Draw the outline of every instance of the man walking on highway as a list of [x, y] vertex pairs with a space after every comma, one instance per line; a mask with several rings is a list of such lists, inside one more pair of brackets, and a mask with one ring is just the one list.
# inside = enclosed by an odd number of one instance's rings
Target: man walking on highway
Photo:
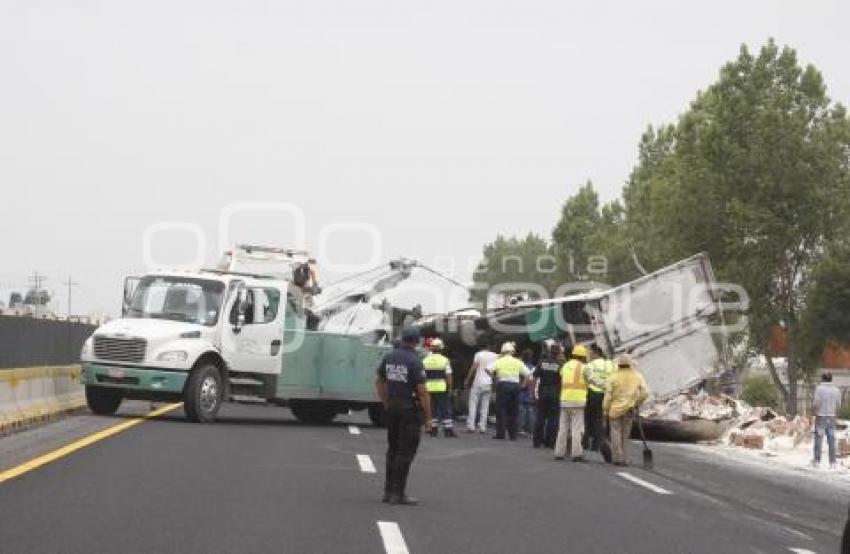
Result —
[[603, 350], [595, 343], [590, 350], [590, 360], [585, 366], [585, 378], [588, 384], [587, 403], [585, 409], [585, 439], [582, 445], [587, 449], [600, 452], [606, 461], [611, 462], [611, 453], [604, 426], [603, 405], [604, 395], [608, 378], [613, 372], [613, 362], [605, 357]]
[[603, 401], [603, 412], [609, 421], [612, 458], [613, 463], [618, 466], [627, 466], [627, 442], [630, 436], [635, 417], [639, 417], [638, 409], [650, 394], [649, 389], [643, 377], [637, 370], [630, 356], [623, 354], [616, 359], [617, 369], [608, 380]]
[[814, 448], [812, 465], [816, 468], [820, 466], [823, 438], [825, 434], [827, 439], [830, 469], [834, 469], [836, 465], [836, 450], [835, 435], [837, 411], [841, 403], [841, 392], [832, 382], [832, 375], [828, 372], [824, 372], [821, 377], [821, 382], [815, 390], [813, 406], [815, 418], [814, 433]]
[[423, 418], [426, 431], [431, 430], [431, 414], [429, 397], [425, 385], [425, 372], [421, 361], [415, 350], [420, 338], [419, 329], [408, 327], [403, 330], [400, 345], [385, 355], [377, 371], [376, 387], [378, 395], [385, 408], [388, 443], [386, 462], [386, 477], [383, 501], [393, 504], [415, 505], [419, 502], [405, 493], [409, 470], [419, 445]]
[[562, 460], [566, 455], [568, 439], [570, 444], [570, 457], [575, 462], [584, 461], [582, 443], [582, 436], [584, 432], [584, 413], [587, 397], [587, 383], [585, 379], [584, 366], [587, 359], [587, 349], [582, 345], [575, 345], [572, 351], [570, 359], [561, 368], [560, 420], [555, 449], [555, 459]]
[[548, 348], [548, 352], [543, 356], [533, 376], [532, 392], [536, 395], [537, 413], [534, 432], [533, 443], [534, 449], [543, 446], [554, 449], [558, 428], [560, 379], [560, 369], [564, 362], [563, 347], [558, 343], [552, 343]]
[[486, 431], [492, 385], [492, 379], [490, 372], [498, 357], [493, 346], [489, 348], [483, 348], [475, 354], [471, 368], [467, 375], [464, 387], [470, 390], [468, 405], [467, 428], [468, 432], [474, 432], [476, 427], [476, 415], [478, 419], [478, 427], [481, 433], [485, 433]]
[[431, 437], [437, 437], [440, 424], [442, 424], [445, 437], [456, 437], [453, 427], [453, 410], [451, 394], [452, 386], [452, 371], [450, 360], [442, 354], [444, 347], [443, 341], [439, 338], [432, 338], [428, 347], [430, 352], [422, 361], [426, 376], [426, 389], [429, 393], [433, 416], [431, 432]]
[[504, 440], [506, 430], [510, 440], [516, 440], [519, 408], [519, 395], [522, 382], [529, 376], [529, 372], [525, 364], [519, 359], [514, 356], [516, 346], [511, 342], [507, 342], [502, 345], [501, 355], [493, 365], [492, 373], [497, 382], [496, 395], [497, 425], [496, 435], [492, 438]]

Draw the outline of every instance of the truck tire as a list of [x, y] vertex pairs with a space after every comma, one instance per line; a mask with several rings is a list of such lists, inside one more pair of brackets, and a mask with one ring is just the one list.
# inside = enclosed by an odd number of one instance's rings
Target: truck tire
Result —
[[223, 401], [223, 386], [220, 369], [212, 364], [205, 364], [193, 369], [187, 381], [184, 391], [184, 410], [188, 420], [199, 423], [210, 423], [214, 421]]
[[370, 420], [375, 427], [381, 428], [385, 427], [385, 411], [383, 405], [378, 403], [368, 405], [368, 416]]
[[337, 415], [337, 408], [333, 405], [318, 401], [293, 401], [290, 405], [290, 409], [295, 417], [300, 421], [304, 423], [319, 425], [326, 425], [331, 423]]
[[113, 415], [119, 407], [123, 399], [123, 393], [120, 389], [88, 385], [85, 388], [85, 394], [88, 407], [94, 413], [98, 415]]

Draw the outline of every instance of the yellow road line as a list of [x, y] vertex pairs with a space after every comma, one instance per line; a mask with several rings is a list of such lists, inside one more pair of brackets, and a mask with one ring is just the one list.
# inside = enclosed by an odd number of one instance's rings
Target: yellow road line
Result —
[[85, 447], [126, 430], [143, 422], [148, 419], [154, 418], [180, 407], [183, 403], [176, 403], [167, 405], [138, 418], [126, 421], [90, 435], [53, 451], [30, 460], [10, 469], [0, 472], [0, 483], [4, 482], [34, 470], [42, 466], [59, 459]]

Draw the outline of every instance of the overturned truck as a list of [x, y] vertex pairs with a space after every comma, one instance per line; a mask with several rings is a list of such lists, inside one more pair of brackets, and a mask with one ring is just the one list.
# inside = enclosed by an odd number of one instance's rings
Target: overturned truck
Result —
[[658, 438], [683, 438], [687, 440], [709, 440], [722, 432], [723, 426], [716, 421], [699, 422], [700, 417], [684, 417], [681, 412], [648, 409], [696, 387], [722, 370], [726, 340], [722, 323], [721, 304], [709, 258], [701, 253], [617, 287], [592, 289], [582, 293], [546, 300], [518, 302], [511, 306], [478, 315], [466, 313], [432, 316], [418, 322], [425, 336], [442, 336], [458, 368], [467, 368], [476, 349], [506, 340], [515, 340], [520, 348], [530, 348], [539, 354], [546, 339], [562, 340], [570, 344], [597, 344], [610, 356], [628, 352], [633, 356], [653, 392], [646, 415], [651, 416], [648, 426]]

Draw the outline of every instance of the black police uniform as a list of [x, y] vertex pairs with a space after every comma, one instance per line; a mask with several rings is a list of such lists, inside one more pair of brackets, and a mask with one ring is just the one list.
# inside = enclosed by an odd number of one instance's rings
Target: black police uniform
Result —
[[378, 375], [386, 381], [388, 399], [385, 419], [387, 428], [388, 448], [386, 459], [386, 471], [385, 494], [391, 497], [404, 497], [409, 470], [419, 445], [423, 421], [420, 407], [416, 395], [416, 387], [424, 383], [425, 375], [421, 359], [411, 347], [401, 346], [386, 354], [378, 369]]
[[538, 381], [538, 392], [537, 413], [533, 441], [535, 447], [545, 446], [549, 448], [554, 448], [559, 423], [560, 391], [561, 378], [560, 374], [561, 362], [551, 357], [545, 357], [540, 362], [533, 375]]

